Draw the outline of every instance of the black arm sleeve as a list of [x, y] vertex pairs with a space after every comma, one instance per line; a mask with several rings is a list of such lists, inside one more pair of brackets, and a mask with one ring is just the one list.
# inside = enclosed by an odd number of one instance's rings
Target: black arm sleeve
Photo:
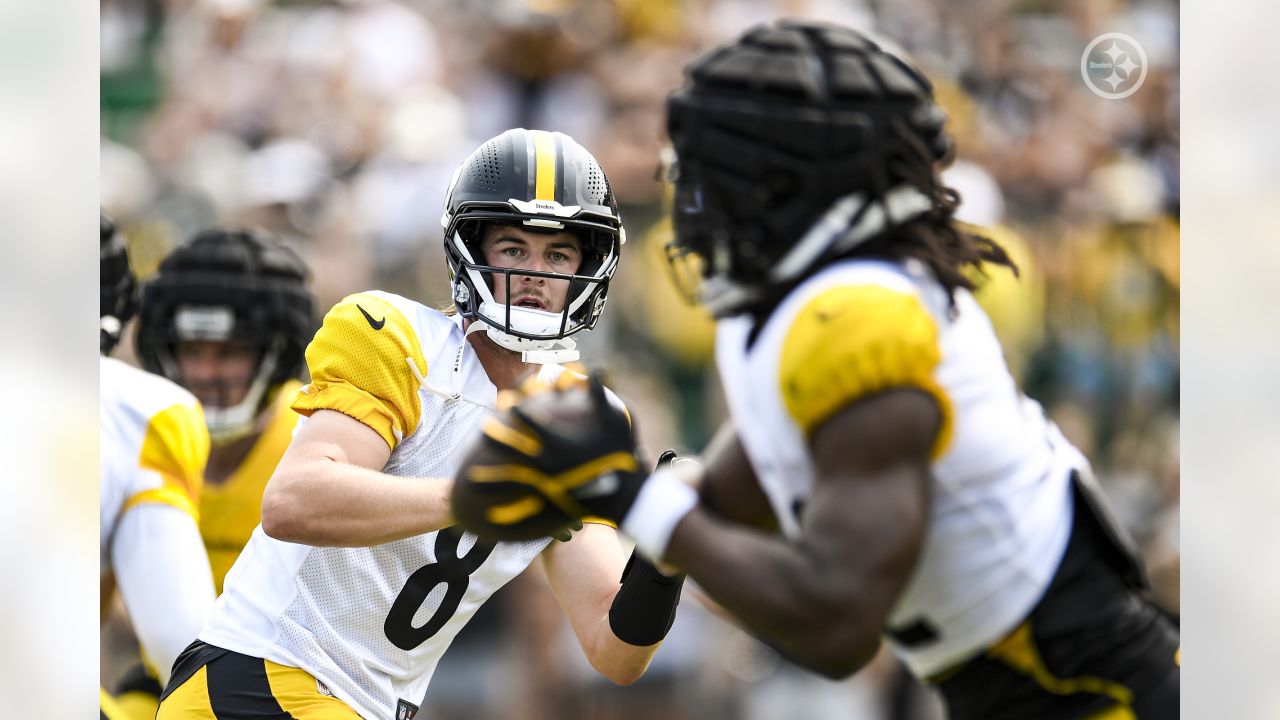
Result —
[[625, 567], [621, 580], [621, 585], [608, 612], [611, 631], [623, 642], [637, 646], [653, 645], [663, 640], [673, 624], [685, 576], [681, 574], [674, 577], [663, 575], [649, 562], [634, 551]]

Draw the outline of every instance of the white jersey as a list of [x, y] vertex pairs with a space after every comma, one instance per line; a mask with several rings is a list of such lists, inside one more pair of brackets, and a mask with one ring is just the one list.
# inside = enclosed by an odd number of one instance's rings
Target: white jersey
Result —
[[100, 364], [100, 575], [105, 576], [111, 571], [111, 547], [117, 524], [127, 511], [142, 504], [160, 504], [172, 506], [196, 518], [196, 505], [209, 452], [209, 439], [200, 404], [190, 393], [165, 378], [135, 368], [117, 359], [102, 357]]
[[[213, 645], [302, 669], [368, 720], [397, 717], [397, 707], [421, 705], [436, 665], [458, 632], [491, 595], [526, 568], [551, 540], [491, 543], [451, 528], [372, 547], [350, 548], [314, 547], [271, 539], [258, 527], [226, 578], [224, 592], [200, 638]], [[481, 423], [495, 407], [497, 392], [462, 331], [461, 320], [384, 291], [350, 295], [329, 312], [306, 354], [312, 380], [299, 394], [292, 407], [306, 416], [319, 409], [333, 409], [358, 419], [380, 434], [393, 450], [383, 472], [405, 477], [453, 477], [463, 456], [479, 436]], [[564, 371], [559, 366], [544, 366], [541, 372], [550, 379]]]
[[810, 495], [815, 471], [806, 436], [825, 419], [859, 397], [892, 387], [915, 387], [931, 394], [943, 409], [943, 425], [934, 449], [932, 508], [922, 556], [889, 618], [889, 646], [919, 677], [927, 677], [969, 657], [1016, 627], [1048, 587], [1067, 544], [1071, 522], [1069, 472], [1086, 466], [1084, 458], [1045, 417], [1040, 406], [1020, 393], [1009, 373], [989, 321], [969, 292], [957, 290], [955, 317], [950, 316], [945, 291], [921, 266], [849, 259], [821, 271], [789, 293], [751, 343], [752, 319], [741, 315], [718, 324], [717, 358], [728, 403], [744, 448], [787, 538], [799, 537], [802, 507]]
[[163, 377], [147, 373], [112, 358], [100, 359], [100, 562], [101, 594], [104, 607], [117, 587], [129, 614], [146, 663], [163, 682], [167, 680], [170, 667], [182, 649], [193, 640], [206, 619], [214, 598], [212, 577], [197, 526], [197, 504], [209, 451], [209, 437], [200, 405], [192, 395]]

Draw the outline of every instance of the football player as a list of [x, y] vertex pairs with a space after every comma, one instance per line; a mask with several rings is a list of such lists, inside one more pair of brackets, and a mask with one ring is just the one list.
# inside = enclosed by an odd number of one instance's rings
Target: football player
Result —
[[[143, 659], [153, 675], [166, 682], [173, 662], [204, 624], [214, 599], [213, 581], [197, 525], [197, 505], [210, 443], [199, 402], [188, 392], [164, 378], [140, 370], [108, 356], [118, 342], [123, 327], [136, 310], [136, 290], [123, 239], [110, 219], [101, 217], [100, 268], [100, 574], [103, 615], [114, 590], [118, 588], [141, 648]], [[135, 717], [118, 707], [103, 691], [101, 714], [110, 718]]]
[[[312, 297], [306, 285], [309, 273], [299, 254], [283, 243], [251, 229], [215, 228], [201, 232], [172, 251], [162, 262], [155, 277], [143, 286], [138, 314], [137, 354], [144, 367], [179, 384], [200, 399], [212, 443], [200, 498], [200, 530], [213, 572], [216, 593], [221, 594], [224, 578], [259, 523], [263, 489], [290, 441], [298, 415], [287, 408], [299, 390], [304, 350], [315, 329]], [[134, 668], [115, 689], [118, 703], [136, 717], [155, 717], [162, 686], [142, 668]]]
[[627, 560], [612, 526], [590, 522], [558, 543], [544, 536], [517, 542], [489, 542], [455, 529], [448, 498], [457, 464], [498, 402], [498, 394], [531, 378], [553, 384], [578, 377], [557, 364], [577, 359], [572, 335], [597, 323], [625, 236], [612, 191], [597, 161], [568, 135], [514, 128], [484, 143], [454, 172], [442, 221], [456, 312], [450, 316], [398, 295], [375, 291], [350, 295], [329, 311], [305, 353], [312, 380], [292, 399], [292, 408], [305, 417], [266, 488], [260, 525], [228, 576], [210, 622], [180, 660], [160, 705], [158, 718], [281, 716], [402, 720], [417, 714], [436, 666], [455, 635], [492, 594], [538, 558], [592, 665], [614, 682], [628, 684], [642, 675], [673, 619], [682, 579], [667, 577], [641, 558]]
[[315, 330], [313, 298], [307, 287], [309, 272], [301, 257], [287, 244], [251, 229], [214, 228], [201, 232], [169, 254], [141, 293], [136, 350], [143, 367], [183, 386], [201, 401], [212, 444], [201, 499], [201, 528], [220, 595], [225, 576], [260, 521], [261, 498], [267, 481], [285, 450], [299, 416], [288, 409], [299, 388], [305, 349]]
[[[573, 517], [589, 513], [616, 520], [647, 556], [681, 567], [746, 627], [798, 664], [837, 679], [866, 666], [883, 640], [914, 673], [940, 690], [952, 718], [1178, 718], [1179, 709], [1178, 631], [1147, 597], [1141, 566], [1093, 487], [1088, 463], [1011, 379], [989, 321], [972, 297], [968, 268], [1011, 263], [998, 244], [959, 228], [952, 217], [958, 200], [937, 175], [953, 151], [928, 80], [906, 61], [855, 31], [823, 24], [784, 22], [757, 27], [689, 64], [686, 84], [668, 100], [668, 130], [676, 152], [673, 260], [694, 260], [700, 300], [717, 318], [717, 360], [732, 419], [700, 466], [684, 462], [647, 476], [636, 469], [630, 423], [593, 391], [597, 411], [569, 432], [541, 419], [558, 415], [544, 398], [537, 414], [522, 404], [499, 419], [464, 465], [455, 491], [469, 497], [504, 483]], [[506, 534], [502, 514], [473, 515], [470, 530]], [[513, 438], [512, 428], [540, 441], [536, 447]], [[581, 402], [565, 391], [561, 403]]]

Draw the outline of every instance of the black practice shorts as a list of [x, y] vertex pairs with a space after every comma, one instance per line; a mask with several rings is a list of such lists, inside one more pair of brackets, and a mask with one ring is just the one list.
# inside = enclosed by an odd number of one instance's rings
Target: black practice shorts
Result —
[[1174, 621], [1146, 598], [1140, 565], [1118, 538], [1094, 494], [1079, 478], [1073, 478], [1074, 523], [1067, 549], [1047, 592], [1024, 622], [985, 653], [931, 679], [944, 696], [951, 720], [1064, 720], [1082, 718], [1093, 720], [1167, 720], [1179, 718], [1180, 682], [1179, 631]]
[[359, 715], [343, 702], [323, 691], [315, 678], [302, 670], [234, 652], [196, 641], [178, 657], [168, 686], [162, 695], [157, 720], [195, 719], [206, 720], [360, 720]]

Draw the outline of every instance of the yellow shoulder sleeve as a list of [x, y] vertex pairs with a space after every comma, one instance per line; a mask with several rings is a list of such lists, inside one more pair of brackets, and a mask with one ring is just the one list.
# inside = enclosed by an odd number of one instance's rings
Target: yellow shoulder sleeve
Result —
[[325, 316], [322, 326], [305, 351], [312, 382], [302, 388], [292, 403], [292, 410], [308, 417], [318, 409], [335, 410], [362, 422], [378, 433], [392, 449], [418, 426], [421, 415], [421, 405], [418, 393], [421, 377], [426, 377], [427, 365], [417, 335], [407, 318], [388, 301], [370, 294], [357, 294], [346, 297]]
[[937, 401], [943, 420], [932, 450], [934, 459], [941, 455], [950, 439], [954, 411], [947, 395], [932, 375], [941, 358], [937, 328], [934, 320], [915, 296], [875, 285], [833, 287], [814, 298], [798, 312], [784, 340], [780, 361], [781, 394], [787, 411], [807, 435], [842, 408], [865, 396], [894, 387], [915, 387], [928, 393]]
[[197, 518], [197, 502], [203, 482], [203, 476], [210, 449], [210, 441], [202, 410], [199, 405], [178, 404], [162, 410], [150, 419], [144, 436], [139, 458], [139, 467], [156, 472], [164, 478], [161, 487], [143, 491], [127, 499], [122, 511], [142, 503], [158, 503], [171, 505]]

